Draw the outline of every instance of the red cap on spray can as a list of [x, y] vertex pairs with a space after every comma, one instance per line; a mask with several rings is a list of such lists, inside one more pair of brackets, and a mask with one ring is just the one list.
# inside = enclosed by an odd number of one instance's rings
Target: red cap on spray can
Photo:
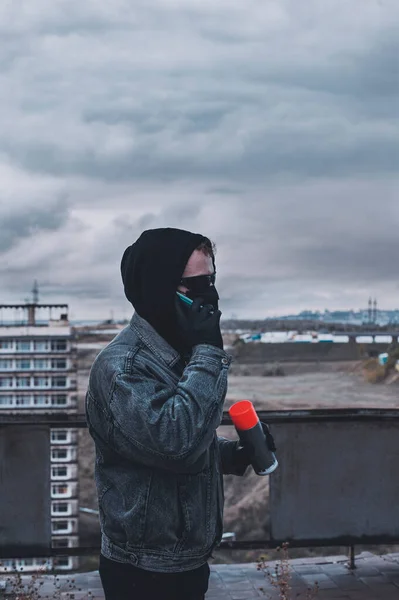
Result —
[[244, 430], [249, 429], [255, 426], [259, 421], [257, 414], [253, 405], [249, 400], [242, 400], [234, 403], [230, 408], [228, 412], [236, 428], [237, 429]]

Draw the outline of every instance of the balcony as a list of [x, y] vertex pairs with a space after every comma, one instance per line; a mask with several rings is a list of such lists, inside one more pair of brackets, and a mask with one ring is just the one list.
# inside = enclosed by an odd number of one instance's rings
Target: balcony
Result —
[[77, 431], [70, 429], [55, 429], [51, 431], [50, 441], [52, 445], [56, 446], [57, 445], [75, 445], [77, 442]]
[[11, 355], [22, 355], [43, 354], [47, 355], [53, 353], [57, 355], [63, 355], [73, 353], [74, 349], [68, 344], [65, 346], [62, 345], [58, 346], [49, 346], [42, 345], [36, 346], [32, 344], [18, 344], [12, 343], [8, 345], [2, 344], [0, 342], [0, 356]]
[[15, 412], [24, 411], [30, 413], [31, 408], [37, 410], [43, 409], [48, 413], [49, 411], [72, 410], [76, 408], [77, 402], [77, 397], [70, 394], [71, 390], [67, 390], [68, 393], [63, 394], [59, 392], [55, 393], [50, 393], [55, 390], [46, 389], [46, 393], [30, 394], [23, 390], [17, 390], [24, 393], [16, 393], [16, 390], [11, 389], [0, 394], [0, 411]]
[[23, 374], [27, 373], [31, 375], [41, 374], [44, 372], [62, 374], [67, 373], [76, 372], [77, 368], [76, 362], [70, 362], [67, 358], [60, 360], [50, 358], [46, 359], [38, 358], [31, 359], [29, 358], [16, 360], [8, 358], [0, 358], [0, 375], [14, 374], [15, 372]]
[[66, 463], [73, 462], [77, 460], [77, 449], [73, 447], [65, 446], [57, 446], [51, 448], [51, 463]]
[[76, 535], [78, 532], [78, 518], [67, 518], [63, 517], [59, 518], [51, 518], [51, 533], [54, 537], [54, 535], [63, 535], [61, 536], [69, 535]]
[[21, 390], [65, 390], [67, 391], [76, 390], [76, 386], [77, 382], [75, 377], [69, 377], [66, 375], [60, 375], [44, 376], [42, 375], [36, 376], [28, 374], [24, 376], [6, 376], [5, 373], [0, 373], [0, 391]]
[[[355, 545], [399, 543], [399, 480], [395, 476], [399, 459], [398, 410], [362, 410], [307, 410], [272, 412], [259, 411], [259, 418], [270, 424], [277, 444], [280, 466], [268, 480], [270, 487], [270, 501], [264, 505], [269, 520], [262, 540], [238, 540], [224, 538], [214, 552], [225, 549], [259, 549], [259, 555], [267, 548], [273, 549], [288, 541], [291, 548], [307, 546], [348, 546], [351, 554], [312, 559], [289, 560], [291, 583], [296, 591], [306, 591], [306, 585], [318, 579], [320, 587], [317, 599], [337, 598], [358, 599], [363, 597], [381, 600], [396, 597], [399, 579], [399, 555], [392, 553], [379, 557], [369, 552], [356, 555]], [[84, 415], [62, 415], [0, 416], [1, 435], [18, 436], [25, 443], [20, 445], [20, 470], [25, 465], [27, 472], [12, 469], [13, 479], [20, 477], [20, 486], [33, 488], [29, 503], [22, 512], [17, 502], [25, 501], [23, 495], [17, 493], [15, 502], [0, 503], [0, 521], [17, 522], [13, 515], [4, 512], [14, 510], [24, 517], [24, 523], [5, 531], [9, 539], [4, 538], [0, 552], [2, 556], [14, 556], [27, 561], [35, 555], [61, 561], [57, 567], [61, 570], [73, 567], [73, 556], [99, 553], [99, 547], [65, 546], [65, 537], [77, 535], [77, 517], [73, 515], [78, 506], [69, 500], [62, 509], [54, 510], [55, 503], [61, 504], [63, 500], [50, 500], [47, 477], [54, 466], [49, 461], [49, 434], [44, 444], [43, 429], [86, 427]], [[277, 598], [275, 589], [268, 584], [265, 574], [258, 571], [255, 563], [224, 565], [210, 562], [209, 596], [219, 600], [232, 599], [241, 589], [244, 597], [264, 597], [259, 591], [260, 586]], [[97, 573], [77, 575], [82, 590], [95, 592], [95, 598], [103, 598]], [[35, 502], [39, 502], [41, 519], [51, 501], [53, 508], [51, 520], [35, 523], [35, 531], [30, 528]], [[35, 443], [37, 460], [32, 464], [23, 460], [23, 453], [31, 454]], [[225, 412], [221, 425], [231, 425], [229, 417]], [[36, 486], [30, 486], [28, 476], [34, 478]], [[10, 495], [12, 489], [4, 482]], [[13, 482], [16, 493], [19, 484]], [[11, 454], [9, 460], [17, 460]]]
[[[51, 498], [55, 500], [60, 499], [58, 500], [71, 499], [76, 498], [78, 493], [78, 486], [77, 482], [60, 482], [56, 483], [52, 483], [51, 488]], [[58, 516], [57, 514], [53, 516]]]
[[78, 536], [68, 536], [64, 537], [60, 536], [56, 536], [52, 538], [52, 547], [55, 548], [61, 549], [62, 548], [77, 548], [79, 545], [79, 540]]
[[78, 500], [70, 500], [63, 498], [65, 499], [51, 500], [51, 517], [58, 517], [56, 518], [63, 517], [61, 518], [68, 517], [76, 517], [78, 514]]
[[51, 481], [66, 481], [73, 480], [77, 481], [78, 477], [78, 471], [77, 464], [51, 464]]

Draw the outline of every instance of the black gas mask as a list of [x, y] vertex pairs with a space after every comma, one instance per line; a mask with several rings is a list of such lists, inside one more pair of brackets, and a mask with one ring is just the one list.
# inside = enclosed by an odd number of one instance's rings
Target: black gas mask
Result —
[[201, 296], [204, 305], [209, 304], [213, 306], [216, 311], [219, 307], [218, 302], [219, 296], [214, 284], [215, 282], [216, 272], [211, 275], [202, 275], [190, 277], [183, 277], [180, 282], [180, 284], [189, 290], [184, 294], [192, 300]]

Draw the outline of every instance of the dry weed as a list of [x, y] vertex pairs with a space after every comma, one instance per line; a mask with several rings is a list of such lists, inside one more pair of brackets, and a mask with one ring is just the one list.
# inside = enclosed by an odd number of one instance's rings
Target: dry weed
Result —
[[[82, 588], [77, 588], [75, 584], [75, 580], [67, 578], [65, 582], [70, 591], [62, 590], [60, 577], [54, 574], [53, 577], [53, 583], [54, 591], [50, 592], [45, 595], [41, 595], [41, 589], [45, 582], [44, 577], [46, 574], [46, 566], [39, 567], [37, 571], [31, 574], [26, 578], [22, 576], [23, 568], [17, 570], [14, 563], [14, 568], [9, 570], [4, 566], [4, 574], [0, 574], [0, 581], [5, 582], [6, 586], [5, 590], [0, 590], [0, 600], [40, 600], [44, 598], [55, 600], [73, 600], [77, 592], [82, 592]], [[95, 600], [93, 594], [89, 591], [83, 597], [79, 596], [80, 600]]]
[[[292, 595], [291, 578], [291, 567], [289, 563], [288, 545], [289, 545], [286, 541], [282, 546], [277, 548], [277, 552], [281, 552], [281, 559], [275, 563], [274, 572], [270, 572], [270, 568], [266, 563], [263, 555], [259, 558], [259, 562], [257, 566], [257, 570], [263, 570], [264, 573], [269, 582], [277, 591], [279, 600], [294, 600], [294, 596]], [[317, 595], [319, 590], [318, 583], [316, 582], [312, 587], [308, 587], [305, 592], [306, 596], [306, 600], [313, 600]], [[295, 600], [301, 597], [302, 593], [295, 592]], [[265, 595], [269, 593], [263, 588], [259, 588]]]
[[369, 359], [364, 363], [363, 368], [363, 373], [365, 378], [368, 383], [373, 383], [373, 384], [382, 382], [386, 378], [387, 374], [387, 369], [385, 365], [380, 365], [377, 359]]

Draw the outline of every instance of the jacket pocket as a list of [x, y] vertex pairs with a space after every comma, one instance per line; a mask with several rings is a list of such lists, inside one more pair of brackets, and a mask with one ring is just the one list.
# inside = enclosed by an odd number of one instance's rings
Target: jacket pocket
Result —
[[108, 485], [103, 491], [99, 497], [99, 509], [101, 529], [110, 540], [118, 544], [126, 544], [126, 531], [124, 526], [125, 516], [124, 511], [122, 508], [123, 502], [120, 494], [114, 485]]
[[144, 548], [150, 551], [164, 552], [173, 554], [181, 542], [184, 537], [186, 528], [185, 521], [184, 508], [181, 502], [178, 478], [172, 474], [167, 472], [158, 471], [153, 473], [152, 481], [148, 494], [146, 503], [144, 523], [144, 536], [143, 538]]
[[178, 485], [178, 501], [180, 518], [183, 525], [180, 539], [175, 547], [175, 553], [184, 554], [197, 554], [208, 548], [213, 543], [215, 535], [215, 517], [216, 507], [211, 507], [211, 471], [207, 470], [194, 475], [186, 475], [181, 478]]

